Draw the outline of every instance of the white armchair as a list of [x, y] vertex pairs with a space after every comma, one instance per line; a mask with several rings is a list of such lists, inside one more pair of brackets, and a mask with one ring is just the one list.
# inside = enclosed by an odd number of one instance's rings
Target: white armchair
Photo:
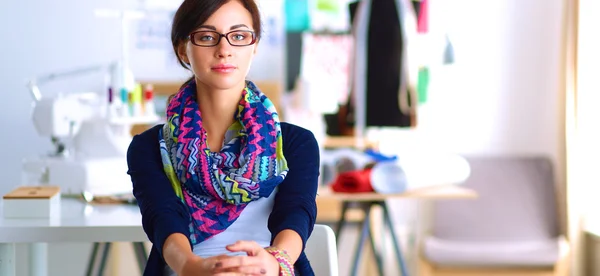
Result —
[[338, 276], [338, 258], [335, 234], [329, 226], [318, 224], [316, 224], [311, 235], [306, 244], [305, 253], [307, 256], [316, 275], [321, 276]]

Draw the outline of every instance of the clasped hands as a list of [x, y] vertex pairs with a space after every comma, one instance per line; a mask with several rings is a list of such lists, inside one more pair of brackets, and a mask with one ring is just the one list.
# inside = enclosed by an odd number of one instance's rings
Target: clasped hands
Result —
[[257, 243], [253, 241], [239, 241], [235, 243], [227, 246], [226, 249], [232, 252], [244, 252], [248, 255], [238, 256], [221, 255], [207, 258], [201, 258], [195, 255], [189, 258], [178, 273], [179, 276], [279, 276], [279, 264], [275, 257], [269, 253]]

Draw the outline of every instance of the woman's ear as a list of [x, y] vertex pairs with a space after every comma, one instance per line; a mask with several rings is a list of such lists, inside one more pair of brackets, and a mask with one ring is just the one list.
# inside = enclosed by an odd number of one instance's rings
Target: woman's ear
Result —
[[180, 43], [177, 48], [177, 53], [180, 59], [185, 63], [189, 65], [190, 63], [188, 56], [187, 57], [186, 43]]

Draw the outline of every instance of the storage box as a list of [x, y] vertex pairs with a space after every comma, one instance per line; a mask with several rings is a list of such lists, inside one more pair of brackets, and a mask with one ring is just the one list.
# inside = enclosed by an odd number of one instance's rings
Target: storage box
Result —
[[6, 218], [48, 218], [60, 216], [60, 188], [56, 186], [22, 186], [3, 196], [3, 216]]

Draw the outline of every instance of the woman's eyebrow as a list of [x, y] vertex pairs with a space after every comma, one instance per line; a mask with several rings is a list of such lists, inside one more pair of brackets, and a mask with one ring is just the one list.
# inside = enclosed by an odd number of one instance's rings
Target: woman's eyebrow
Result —
[[210, 29], [216, 31], [216, 27], [211, 25], [202, 25], [197, 28], [199, 29], [203, 28]]
[[[230, 31], [231, 30], [242, 28], [250, 28], [247, 25], [243, 24], [238, 24], [230, 27]], [[208, 29], [216, 31], [216, 27], [211, 25], [202, 25], [197, 28], [199, 29], [203, 29], [201, 28]]]
[[238, 25], [234, 25], [230, 27], [230, 30], [239, 29], [237, 28], [242, 28], [244, 27], [249, 29], [249, 27], [247, 25], [243, 24], [236, 24]]

